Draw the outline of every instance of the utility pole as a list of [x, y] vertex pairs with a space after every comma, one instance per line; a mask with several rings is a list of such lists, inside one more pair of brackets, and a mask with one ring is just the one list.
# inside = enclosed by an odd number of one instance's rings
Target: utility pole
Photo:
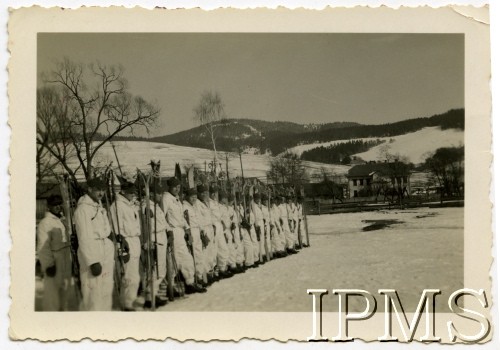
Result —
[[230, 184], [229, 178], [229, 174], [228, 161], [228, 154], [226, 151], [226, 174], [227, 184], [228, 188]]
[[239, 155], [240, 161], [241, 171], [243, 183], [244, 183], [244, 175], [243, 168], [242, 159], [241, 152], [239, 149], [238, 153], [239, 151]]
[[117, 154], [114, 143], [111, 142], [111, 143], [114, 153], [119, 169], [121, 175], [123, 178], [123, 174], [122, 170]]

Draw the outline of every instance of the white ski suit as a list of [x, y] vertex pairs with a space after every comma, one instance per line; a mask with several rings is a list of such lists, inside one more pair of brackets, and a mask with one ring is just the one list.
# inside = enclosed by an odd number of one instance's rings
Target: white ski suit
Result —
[[270, 211], [267, 205], [263, 204], [261, 207], [262, 212], [264, 221], [264, 226], [266, 234], [265, 235], [265, 240], [264, 245], [265, 243], [264, 251], [264, 255], [266, 251], [266, 248], [270, 255], [272, 255], [273, 251], [272, 252], [271, 240], [270, 219]]
[[55, 276], [51, 277], [45, 275], [43, 280], [44, 290], [42, 304], [42, 311], [65, 311], [69, 309], [68, 300], [71, 295], [70, 291], [74, 288], [71, 271], [72, 265], [69, 236], [61, 219], [50, 212], [46, 212], [44, 217], [40, 222], [37, 228], [37, 251], [42, 270], [45, 271], [49, 267], [55, 266]]
[[140, 274], [139, 270], [141, 250], [140, 234], [141, 234], [139, 211], [138, 207], [121, 194], [117, 194], [116, 201], [111, 205], [110, 210], [113, 228], [116, 234], [122, 235], [128, 243], [130, 258], [124, 267], [124, 275], [122, 279], [121, 301], [124, 308], [133, 308], [133, 304], [137, 297], [138, 288], [140, 283]]
[[223, 272], [227, 270], [229, 258], [229, 252], [226, 239], [225, 233], [223, 229], [222, 222], [222, 216], [219, 203], [215, 200], [209, 199], [209, 205], [212, 215], [212, 224], [215, 228], [215, 232], [214, 232], [216, 244], [217, 264], [219, 271]]
[[244, 251], [245, 260], [245, 264], [248, 268], [248, 266], [252, 266], [255, 262], [254, 247], [249, 230], [246, 229], [241, 226], [242, 219], [244, 218], [244, 208], [241, 204], [239, 207], [239, 222], [243, 245]]
[[196, 275], [200, 281], [203, 277], [203, 273], [208, 273], [207, 264], [205, 261], [205, 255], [203, 254], [203, 250], [201, 238], [200, 233], [202, 223], [198, 216], [197, 212], [193, 206], [186, 200], [183, 204], [184, 211], [188, 213], [189, 221], [188, 223], [190, 227], [191, 231], [195, 267]]
[[179, 199], [179, 198], [173, 196], [170, 192], [166, 192], [163, 197], [163, 205], [168, 225], [169, 225], [169, 230], [173, 231], [174, 239], [173, 250], [177, 265], [183, 275], [187, 285], [191, 285], [194, 284], [194, 278], [195, 270], [193, 258], [188, 249], [186, 241], [184, 237], [185, 235], [185, 229], [190, 229], [184, 217], [184, 212], [183, 205]]
[[230, 208], [221, 202], [219, 206], [221, 214], [221, 220], [222, 224], [228, 252], [228, 265], [232, 268], [236, 268], [236, 257], [235, 240], [231, 231], [231, 219], [229, 210]]
[[287, 204], [282, 203], [278, 206], [279, 212], [279, 218], [282, 229], [283, 229], [286, 241], [286, 246], [289, 250], [290, 249], [294, 248], [294, 237], [289, 225], [289, 214], [287, 208]]
[[213, 271], [216, 265], [217, 257], [215, 248], [216, 244], [214, 234], [212, 223], [212, 215], [209, 207], [203, 202], [198, 199], [195, 203], [194, 207], [197, 213], [197, 216], [200, 221], [200, 228], [208, 238], [208, 243], [203, 252], [207, 272]]
[[[96, 202], [88, 195], [84, 195], [79, 199], [77, 208], [74, 214], [74, 221], [79, 242], [78, 257], [80, 265], [80, 273], [82, 293], [83, 298], [81, 308], [84, 311], [111, 311], [112, 307], [113, 282], [114, 270], [114, 247], [112, 242], [108, 237], [111, 232], [106, 211], [101, 204]], [[102, 270], [98, 276], [93, 276], [89, 267], [95, 263], [100, 263]]]
[[[262, 261], [262, 258], [265, 254], [265, 247], [264, 228], [265, 230], [264, 223], [264, 219], [262, 209], [262, 205], [252, 201], [251, 207], [252, 209], [253, 214], [255, 218], [255, 223], [254, 225], [256, 233], [257, 242], [258, 242], [259, 257]], [[257, 234], [258, 229], [259, 231], [260, 229], [260, 235]]]
[[280, 252], [285, 250], [286, 244], [286, 240], [283, 228], [281, 227], [279, 217], [280, 219], [280, 211], [277, 205], [273, 203], [270, 213], [270, 219], [272, 227], [271, 231], [273, 232], [272, 245], [274, 252]]
[[243, 264], [245, 259], [243, 243], [242, 239], [242, 235], [240, 231], [240, 225], [241, 221], [239, 216], [239, 212], [235, 210], [233, 206], [229, 207], [228, 206], [228, 210], [231, 221], [231, 224], [235, 227], [232, 233], [234, 239], [234, 243], [233, 247], [235, 251], [236, 259], [236, 264]]
[[[159, 294], [160, 286], [167, 273], [167, 237], [166, 232], [168, 225], [166, 221], [164, 212], [159, 205], [152, 200], [149, 200], [149, 210], [146, 212], [146, 201], [143, 201], [142, 208], [144, 214], [150, 218], [150, 227], [151, 231], [150, 240], [156, 248], [156, 253], [158, 269], [156, 271], [156, 261], [151, 261], [153, 273], [152, 272], [154, 293], [156, 297]], [[152, 299], [150, 288], [146, 288], [146, 300]], [[156, 207], [156, 227], [154, 217], [155, 209]], [[146, 285], [150, 286], [150, 281], [148, 281]]]

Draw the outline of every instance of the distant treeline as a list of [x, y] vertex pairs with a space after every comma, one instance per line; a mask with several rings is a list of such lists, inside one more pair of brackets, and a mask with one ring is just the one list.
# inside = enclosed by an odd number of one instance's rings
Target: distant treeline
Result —
[[[270, 149], [269, 144], [274, 135], [285, 135], [295, 137], [299, 134], [307, 132], [315, 132], [319, 130], [328, 130], [334, 128], [342, 128], [355, 126], [360, 124], [352, 122], [339, 122], [320, 124], [299, 124], [291, 122], [277, 121], [267, 121], [241, 118], [243, 119], [227, 119], [219, 123], [216, 129], [216, 139], [217, 149], [223, 151], [234, 151], [238, 149], [254, 148], [263, 153]], [[149, 141], [166, 143], [184, 146], [196, 147], [210, 149], [213, 147], [209, 136], [204, 126], [199, 126], [194, 128], [169, 135], [152, 138]]]
[[274, 154], [280, 153], [288, 148], [294, 147], [299, 144], [308, 144], [316, 142], [324, 142], [343, 139], [350, 139], [374, 137], [386, 137], [395, 136], [417, 131], [425, 127], [432, 127], [439, 126], [442, 130], [453, 128], [464, 129], [464, 109], [455, 109], [442, 114], [433, 116], [428, 118], [416, 118], [393, 123], [374, 125], [362, 125], [337, 129], [329, 129], [303, 133], [295, 135], [291, 138], [289, 134], [277, 132], [270, 138], [266, 139], [267, 143], [266, 145], [271, 151]]
[[349, 164], [351, 161], [351, 155], [367, 151], [367, 150], [384, 142], [381, 140], [370, 141], [356, 140], [328, 146], [322, 146], [309, 150], [303, 152], [301, 156], [302, 160], [333, 164]]
[[[453, 128], [464, 129], [464, 109], [454, 109], [445, 113], [425, 118], [417, 118], [391, 123], [376, 125], [362, 125], [351, 122], [318, 124], [301, 124], [279, 121], [273, 122], [249, 119], [228, 119], [218, 124], [216, 135], [217, 149], [221, 151], [235, 151], [236, 149], [255, 148], [261, 153], [270, 152], [274, 155], [281, 153], [288, 149], [301, 144], [308, 144], [318, 142], [325, 142], [344, 139], [355, 139], [373, 137], [390, 137], [417, 131], [425, 127], [434, 127], [438, 126], [442, 129], [448, 129]], [[149, 141], [166, 143], [183, 146], [188, 146], [209, 149], [213, 147], [209, 135], [202, 125], [194, 128], [173, 134], [149, 139]]]

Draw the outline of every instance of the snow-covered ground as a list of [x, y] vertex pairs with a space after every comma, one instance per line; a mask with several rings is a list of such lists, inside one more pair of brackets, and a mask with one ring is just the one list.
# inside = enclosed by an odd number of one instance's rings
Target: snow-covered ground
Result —
[[454, 129], [442, 130], [438, 127], [429, 127], [416, 132], [393, 137], [394, 142], [381, 144], [372, 148], [365, 152], [354, 155], [366, 161], [375, 160], [380, 160], [380, 152], [383, 146], [388, 144], [390, 147], [389, 152], [393, 154], [399, 154], [408, 157], [409, 161], [415, 164], [424, 162], [429, 153], [434, 152], [436, 149], [444, 147], [456, 147], [464, 145], [464, 133], [462, 130]]
[[[444, 147], [459, 146], [464, 144], [464, 134], [463, 130], [453, 129], [442, 130], [438, 127], [427, 127], [415, 132], [396, 136], [389, 137], [348, 139], [319, 143], [301, 145], [291, 148], [290, 151], [299, 155], [308, 150], [323, 146], [327, 147], [331, 145], [343, 143], [356, 140], [369, 141], [381, 140], [385, 142], [362, 153], [354, 155], [366, 161], [375, 160], [380, 160], [380, 151], [382, 147], [390, 146], [389, 152], [393, 154], [397, 153], [403, 156], [407, 156], [412, 163], [419, 163], [423, 162], [427, 153], [432, 152], [439, 148]], [[390, 142], [391, 138], [395, 141]]]
[[[210, 163], [213, 159], [213, 151], [206, 149], [180, 146], [162, 143], [147, 142], [139, 141], [116, 141], [114, 143], [120, 163], [124, 172], [134, 174], [138, 168], [144, 171], [151, 169], [149, 165], [150, 160], [161, 160], [161, 171], [163, 176], [174, 175], [175, 163], [180, 163], [182, 171], [184, 171], [184, 166], [194, 165], [203, 170], [205, 169], [205, 162]], [[266, 182], [266, 174], [269, 170], [272, 157], [265, 155], [242, 154], [242, 158], [245, 177], [257, 177]], [[347, 173], [349, 167], [340, 165], [332, 165], [314, 162], [303, 162], [309, 174], [309, 175], [320, 174], [322, 166], [330, 172], [341, 174]], [[113, 166], [117, 166], [112, 146], [108, 143], [99, 150], [96, 160], [94, 164], [103, 166], [113, 162]], [[240, 162], [238, 154], [233, 153], [229, 153], [229, 169], [230, 177], [241, 176]], [[223, 172], [226, 170], [225, 165], [226, 153], [221, 151], [218, 155], [218, 161], [222, 167]], [[71, 166], [76, 168], [76, 162], [72, 162]]]
[[[397, 290], [405, 310], [415, 310], [422, 290], [426, 288], [437, 288], [442, 290], [442, 295], [437, 297], [436, 310], [445, 311], [447, 299], [451, 292], [463, 287], [463, 208], [441, 208], [437, 209], [419, 208], [420, 209], [337, 214], [309, 217], [311, 247], [301, 250], [299, 254], [272, 261], [260, 267], [218, 282], [211, 286], [207, 293], [192, 295], [170, 303], [160, 309], [166, 311], [296, 311], [311, 312], [311, 298], [305, 290], [315, 288], [336, 288], [365, 289], [376, 295], [378, 288], [393, 288]], [[373, 231], [362, 231], [362, 227], [370, 225], [362, 220], [397, 220], [397, 223], [384, 229]], [[336, 303], [332, 297], [324, 298], [324, 311], [335, 311]], [[353, 310], [364, 310], [364, 305], [357, 304], [358, 300], [353, 299], [349, 306]], [[377, 296], [377, 302], [382, 306], [383, 298]]]

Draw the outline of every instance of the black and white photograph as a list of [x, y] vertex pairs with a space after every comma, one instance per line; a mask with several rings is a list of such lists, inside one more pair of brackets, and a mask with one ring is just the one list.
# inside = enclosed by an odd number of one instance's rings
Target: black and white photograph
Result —
[[[389, 285], [398, 291], [404, 306], [417, 306], [423, 288], [439, 288], [445, 296], [464, 287], [464, 125], [464, 34], [257, 33], [39, 33], [37, 39], [37, 175], [36, 182], [37, 256], [35, 307], [36, 311], [213, 311], [310, 312], [311, 300], [304, 290], [331, 275], [337, 288], [354, 287], [376, 293], [380, 287]], [[364, 310], [364, 300], [353, 299], [352, 308]], [[437, 303], [438, 311], [447, 312], [447, 303]], [[333, 310], [336, 304], [325, 302], [324, 308]]]
[[488, 7], [409, 8], [263, 9], [178, 10], [133, 8], [26, 8], [13, 11], [9, 23], [9, 124], [12, 129], [10, 175], [11, 236], [10, 333], [13, 339], [119, 341], [167, 340], [171, 342], [254, 341], [340, 342], [359, 341], [445, 343], [488, 343], [494, 335], [495, 294], [491, 275], [494, 241], [491, 224], [491, 120]]

